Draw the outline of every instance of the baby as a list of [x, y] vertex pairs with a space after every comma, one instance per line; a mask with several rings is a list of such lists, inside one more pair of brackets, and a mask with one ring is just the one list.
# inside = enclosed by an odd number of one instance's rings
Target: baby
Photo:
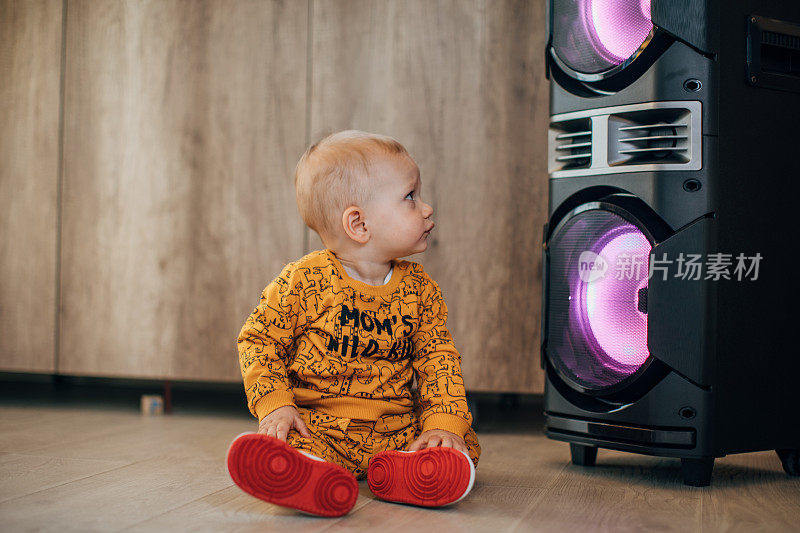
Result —
[[431, 206], [422, 200], [419, 169], [402, 144], [388, 137], [352, 130], [331, 134], [307, 149], [296, 166], [295, 184], [298, 207], [306, 224], [318, 234], [327, 249], [313, 252], [285, 267], [279, 276], [264, 289], [259, 304], [244, 324], [237, 343], [249, 409], [259, 420], [258, 432], [237, 436], [228, 452], [227, 465], [234, 482], [247, 492], [269, 502], [321, 516], [342, 516], [351, 510], [359, 493], [356, 478], [367, 478], [371, 491], [383, 500], [426, 506], [442, 506], [461, 500], [472, 488], [480, 449], [466, 402], [459, 355], [446, 326], [447, 310], [440, 289], [419, 264], [398, 259], [425, 251], [433, 226]]

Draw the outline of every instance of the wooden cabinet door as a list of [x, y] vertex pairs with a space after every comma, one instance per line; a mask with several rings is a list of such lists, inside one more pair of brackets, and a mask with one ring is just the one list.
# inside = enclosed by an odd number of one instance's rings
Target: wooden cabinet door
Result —
[[23, 1], [0, 0], [0, 371], [53, 372], [55, 365], [57, 262], [60, 84], [62, 29], [62, 0]]
[[[423, 181], [422, 196], [433, 206], [436, 225], [427, 253], [410, 259], [422, 262], [441, 287], [449, 307], [449, 325], [462, 356], [464, 377], [469, 391], [543, 392], [543, 377], [539, 362], [539, 326], [541, 303], [541, 236], [547, 213], [546, 131], [548, 122], [548, 85], [544, 77], [543, 54], [546, 39], [543, 2], [518, 1], [340, 0], [314, 3], [313, 26], [311, 131], [313, 139], [339, 129], [356, 128], [394, 136], [408, 148], [420, 167]], [[312, 247], [320, 241], [310, 238]]]
[[73, 0], [67, 3], [66, 38], [61, 330], [59, 372], [74, 374], [229, 381], [241, 380], [235, 342], [241, 325], [258, 302], [259, 293], [286, 262], [302, 254], [303, 227], [295, 206], [292, 176], [294, 165], [306, 142], [306, 54], [308, 10], [307, 2], [153, 0], [149, 1]]

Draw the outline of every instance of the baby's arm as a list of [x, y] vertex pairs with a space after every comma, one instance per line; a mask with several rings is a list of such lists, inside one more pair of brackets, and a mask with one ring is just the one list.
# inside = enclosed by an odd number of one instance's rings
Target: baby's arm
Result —
[[261, 422], [279, 408], [286, 406], [295, 407], [293, 391], [287, 370], [288, 351], [292, 349], [296, 330], [301, 327], [304, 314], [299, 296], [299, 291], [293, 286], [291, 276], [292, 272], [288, 266], [282, 274], [263, 291], [259, 304], [245, 323], [238, 338], [238, 347], [240, 363], [249, 410], [260, 420], [259, 430], [262, 426]]
[[447, 446], [466, 449], [464, 437], [471, 424], [471, 416], [468, 410], [460, 363], [461, 359], [446, 325], [447, 315], [447, 308], [437, 284], [430, 277], [421, 295], [422, 302], [419, 329], [413, 336], [415, 351], [412, 363], [418, 385], [421, 414], [422, 434], [412, 445], [411, 450], [434, 446]]

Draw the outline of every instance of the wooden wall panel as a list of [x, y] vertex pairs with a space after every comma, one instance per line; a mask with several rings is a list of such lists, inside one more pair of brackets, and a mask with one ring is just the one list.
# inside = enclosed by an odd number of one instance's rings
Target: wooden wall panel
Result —
[[306, 141], [306, 56], [308, 8], [307, 2], [154, 0], [150, 1], [72, 0], [68, 3], [64, 154], [61, 372], [68, 374], [116, 375], [179, 379], [240, 380], [235, 342], [240, 327], [257, 302], [260, 292], [288, 261], [302, 254], [303, 226], [295, 207], [291, 174]]
[[53, 372], [55, 361], [56, 259], [59, 117], [62, 26], [62, 0], [0, 0], [0, 370]]
[[[449, 325], [463, 357], [464, 376], [469, 390], [520, 392], [543, 392], [543, 378], [539, 363], [539, 330], [541, 289], [541, 236], [547, 208], [546, 130], [548, 119], [548, 89], [543, 66], [545, 35], [543, 2], [471, 0], [430, 1], [342, 0], [313, 3], [313, 28], [311, 132], [314, 139], [333, 131], [352, 127], [391, 135], [406, 145], [421, 167], [424, 197], [432, 203], [437, 226], [428, 252], [411, 259], [421, 261], [442, 288], [450, 310]], [[312, 237], [312, 247], [320, 242]]]

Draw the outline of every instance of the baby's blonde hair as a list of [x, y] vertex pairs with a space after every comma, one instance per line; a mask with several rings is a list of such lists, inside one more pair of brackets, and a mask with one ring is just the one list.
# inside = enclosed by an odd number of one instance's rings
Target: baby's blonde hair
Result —
[[297, 204], [302, 218], [307, 225], [321, 236], [333, 234], [345, 209], [353, 205], [361, 205], [370, 198], [371, 189], [368, 185], [370, 165], [374, 157], [381, 154], [396, 155], [408, 155], [407, 151], [398, 141], [389, 137], [356, 130], [345, 130], [327, 136], [309, 147], [301, 157], [295, 169], [295, 184]]

